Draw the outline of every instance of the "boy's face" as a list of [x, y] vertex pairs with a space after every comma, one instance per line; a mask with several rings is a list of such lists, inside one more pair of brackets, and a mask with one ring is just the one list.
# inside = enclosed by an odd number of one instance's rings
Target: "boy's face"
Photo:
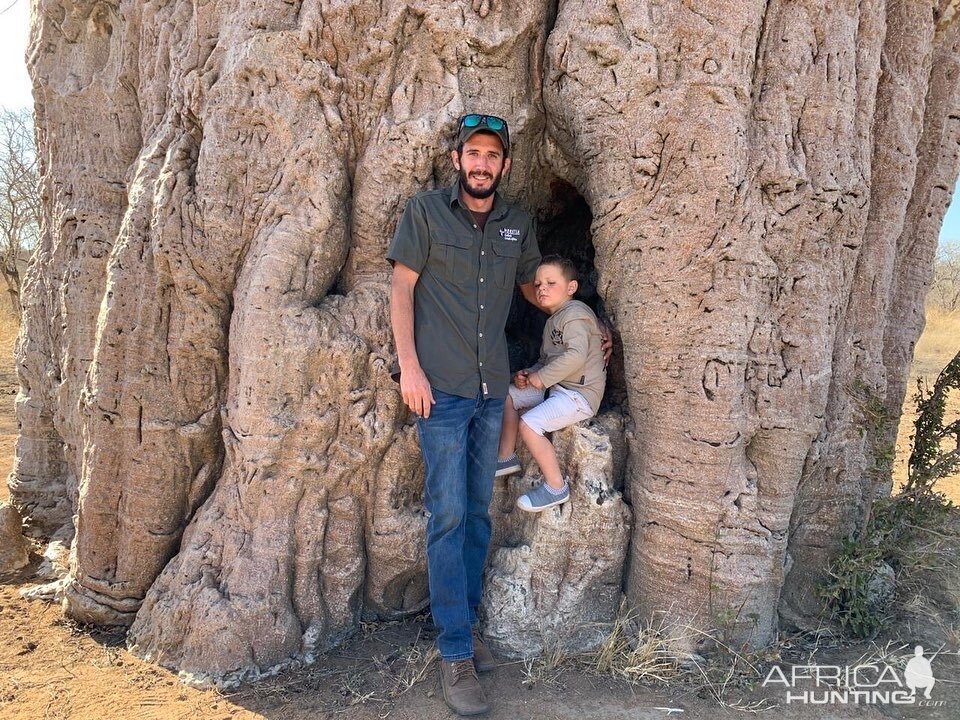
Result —
[[551, 314], [574, 295], [578, 287], [577, 280], [566, 280], [560, 268], [554, 265], [547, 264], [538, 266], [536, 273], [534, 283], [537, 295], [537, 301], [544, 310]]

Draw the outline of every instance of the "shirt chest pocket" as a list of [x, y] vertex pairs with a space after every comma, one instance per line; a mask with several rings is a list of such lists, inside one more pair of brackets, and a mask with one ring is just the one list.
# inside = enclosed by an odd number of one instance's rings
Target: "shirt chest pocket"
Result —
[[520, 241], [493, 241], [494, 263], [493, 273], [498, 287], [502, 289], [512, 289], [515, 283], [517, 263], [521, 253]]
[[471, 238], [457, 236], [452, 234], [433, 237], [431, 257], [437, 275], [450, 282], [460, 285], [465, 285], [476, 276], [477, 271], [475, 253], [473, 249], [473, 242]]

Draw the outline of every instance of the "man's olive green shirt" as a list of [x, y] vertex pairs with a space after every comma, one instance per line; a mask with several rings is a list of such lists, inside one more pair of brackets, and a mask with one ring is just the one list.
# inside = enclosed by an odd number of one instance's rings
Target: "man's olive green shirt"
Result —
[[468, 208], [460, 202], [458, 183], [452, 187], [419, 193], [409, 200], [387, 253], [387, 260], [403, 264], [420, 274], [414, 290], [414, 322], [415, 344], [420, 364], [431, 385], [443, 392], [467, 398], [478, 397], [505, 398], [509, 382], [509, 361], [504, 330], [516, 284], [531, 283], [540, 260], [534, 219], [525, 211], [495, 195], [492, 211], [482, 232]]

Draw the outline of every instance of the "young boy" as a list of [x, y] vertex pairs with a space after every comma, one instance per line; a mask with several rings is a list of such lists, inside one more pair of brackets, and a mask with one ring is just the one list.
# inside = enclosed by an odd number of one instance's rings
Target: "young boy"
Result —
[[[538, 512], [565, 503], [569, 498], [569, 487], [561, 472], [553, 445], [544, 433], [558, 430], [593, 416], [598, 410], [605, 386], [606, 375], [601, 336], [596, 316], [588, 306], [572, 298], [578, 289], [577, 270], [569, 259], [554, 254], [543, 258], [537, 270], [534, 283], [540, 307], [550, 315], [544, 330], [540, 356], [536, 365], [515, 373], [505, 405], [496, 476], [505, 476], [522, 470], [515, 452], [518, 427], [524, 442], [543, 472], [545, 482], [518, 498], [517, 507], [528, 512]], [[519, 411], [531, 408], [521, 416]]]

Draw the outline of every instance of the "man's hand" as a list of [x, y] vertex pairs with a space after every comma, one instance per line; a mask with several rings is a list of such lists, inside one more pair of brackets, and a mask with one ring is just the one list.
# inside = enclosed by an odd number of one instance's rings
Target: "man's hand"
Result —
[[533, 281], [522, 284], [520, 284], [519, 288], [524, 298], [532, 305], [540, 311], [544, 311], [538, 300], [535, 286]]
[[519, 371], [514, 375], [513, 382], [515, 386], [519, 389], [525, 389], [528, 384], [529, 371], [526, 369], [524, 369]]
[[420, 366], [412, 368], [404, 368], [400, 377], [401, 394], [406, 405], [417, 415], [424, 418], [429, 418], [432, 404], [435, 404], [430, 384]]
[[598, 317], [598, 324], [600, 333], [602, 338], [601, 343], [601, 349], [603, 353], [604, 362], [604, 366], [607, 367], [613, 351], [613, 331], [607, 320]]
[[537, 389], [541, 390], [545, 389], [544, 385], [540, 377], [539, 372], [535, 372], [528, 375], [528, 381], [530, 385]]

